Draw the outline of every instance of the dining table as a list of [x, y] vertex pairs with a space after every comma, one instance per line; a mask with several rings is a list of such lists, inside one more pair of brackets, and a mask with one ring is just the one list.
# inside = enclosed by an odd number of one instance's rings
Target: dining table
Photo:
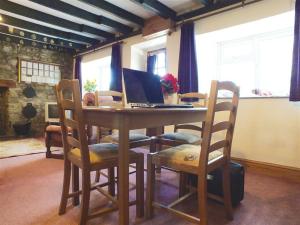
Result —
[[[107, 107], [83, 106], [83, 119], [88, 126], [97, 126], [119, 130], [119, 148], [118, 161], [119, 165], [118, 184], [119, 185], [118, 202], [119, 225], [129, 225], [129, 149], [129, 131], [131, 130], [147, 128], [151, 130], [150, 134], [155, 135], [156, 128], [170, 125], [190, 123], [200, 122], [204, 121], [207, 110], [207, 108], [133, 108], [127, 107], [117, 108]], [[76, 176], [76, 170], [73, 179], [73, 189], [78, 189], [79, 183], [78, 179], [74, 179]]]

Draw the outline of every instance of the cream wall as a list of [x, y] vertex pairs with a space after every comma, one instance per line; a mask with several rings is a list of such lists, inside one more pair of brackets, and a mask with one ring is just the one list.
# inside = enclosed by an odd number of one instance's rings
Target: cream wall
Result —
[[111, 55], [111, 48], [105, 48], [100, 51], [96, 51], [89, 54], [83, 56], [82, 59], [82, 63], [83, 63], [99, 59], [106, 57]]
[[236, 126], [232, 151], [232, 156], [240, 158], [253, 160], [300, 168], [300, 105], [296, 105], [295, 103], [289, 102], [287, 98], [277, 99], [266, 99], [244, 99], [240, 100], [237, 117]]
[[[287, 166], [300, 168], [300, 104], [290, 103], [287, 98], [263, 98], [261, 99], [241, 99], [239, 107], [235, 133], [232, 150], [232, 156], [245, 159], [253, 160]], [[251, 5], [197, 21], [195, 25], [196, 34], [204, 33], [232, 26], [285, 12], [294, 8], [294, 0], [264, 0]], [[167, 51], [167, 71], [172, 73], [177, 76], [180, 36], [180, 29], [167, 37], [166, 45]], [[131, 67], [137, 64], [131, 61], [135, 59], [134, 51], [131, 51], [131, 46], [146, 41], [140, 35], [124, 40], [123, 49], [123, 67]]]

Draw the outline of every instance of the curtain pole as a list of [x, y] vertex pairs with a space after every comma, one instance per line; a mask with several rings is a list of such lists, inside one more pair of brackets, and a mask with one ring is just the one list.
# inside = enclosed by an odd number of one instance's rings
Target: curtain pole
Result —
[[86, 52], [80, 53], [73, 56], [73, 58], [75, 58], [79, 56], [84, 56], [84, 55], [92, 53], [96, 51], [111, 47], [112, 45], [118, 43], [122, 44], [126, 42], [123, 41], [117, 41], [110, 43], [106, 45], [99, 47], [97, 47], [93, 49]]

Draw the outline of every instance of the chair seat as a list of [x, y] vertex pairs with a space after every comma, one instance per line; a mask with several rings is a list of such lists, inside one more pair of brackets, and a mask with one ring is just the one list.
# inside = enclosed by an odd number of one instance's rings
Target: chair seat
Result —
[[[197, 171], [197, 169], [199, 165], [199, 159], [201, 150], [201, 146], [197, 145], [185, 144], [174, 147], [170, 148], [169, 148], [153, 154], [153, 160], [156, 164], [165, 166], [178, 170], [186, 172], [195, 171]], [[217, 158], [219, 158], [223, 156], [223, 152], [221, 151], [215, 151], [211, 153], [210, 152], [208, 162], [212, 161]]]
[[176, 132], [172, 133], [166, 133], [159, 136], [164, 139], [172, 140], [180, 142], [187, 144], [193, 144], [198, 145], [200, 144], [202, 139], [201, 138], [200, 136], [194, 134], [181, 132]]
[[[59, 133], [63, 132], [61, 130], [61, 126], [59, 125], [48, 125], [46, 128], [46, 132], [55, 133]], [[71, 132], [72, 130], [69, 126], [68, 128], [68, 132]]]
[[46, 128], [46, 132], [50, 132], [61, 133], [61, 126], [57, 125], [48, 125]]
[[[130, 133], [129, 136], [129, 142], [140, 141], [144, 140], [149, 139], [149, 137], [143, 134], [135, 133]], [[117, 134], [114, 134], [106, 136], [101, 139], [101, 142], [106, 143], [108, 142], [117, 143], [119, 142], [119, 135]]]
[[[117, 144], [107, 143], [103, 143], [99, 144], [89, 145], [89, 150], [91, 169], [95, 170], [99, 169], [97, 165], [106, 165], [103, 167], [107, 168], [111, 166], [112, 167], [116, 166], [118, 162], [118, 146]], [[79, 148], [74, 148], [68, 152], [68, 158], [76, 165], [80, 167], [82, 167], [81, 156], [81, 152]], [[133, 151], [129, 151], [130, 158], [130, 162], [132, 157], [137, 155], [137, 153]], [[106, 166], [109, 165], [108, 167]]]

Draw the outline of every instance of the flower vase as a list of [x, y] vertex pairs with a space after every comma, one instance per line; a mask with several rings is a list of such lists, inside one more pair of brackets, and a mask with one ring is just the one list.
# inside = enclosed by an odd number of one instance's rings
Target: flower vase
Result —
[[173, 103], [173, 99], [174, 95], [172, 94], [164, 94], [164, 103], [167, 104], [172, 104]]
[[95, 104], [95, 94], [91, 92], [88, 92], [84, 94], [83, 100], [83, 104], [86, 106], [94, 106]]

